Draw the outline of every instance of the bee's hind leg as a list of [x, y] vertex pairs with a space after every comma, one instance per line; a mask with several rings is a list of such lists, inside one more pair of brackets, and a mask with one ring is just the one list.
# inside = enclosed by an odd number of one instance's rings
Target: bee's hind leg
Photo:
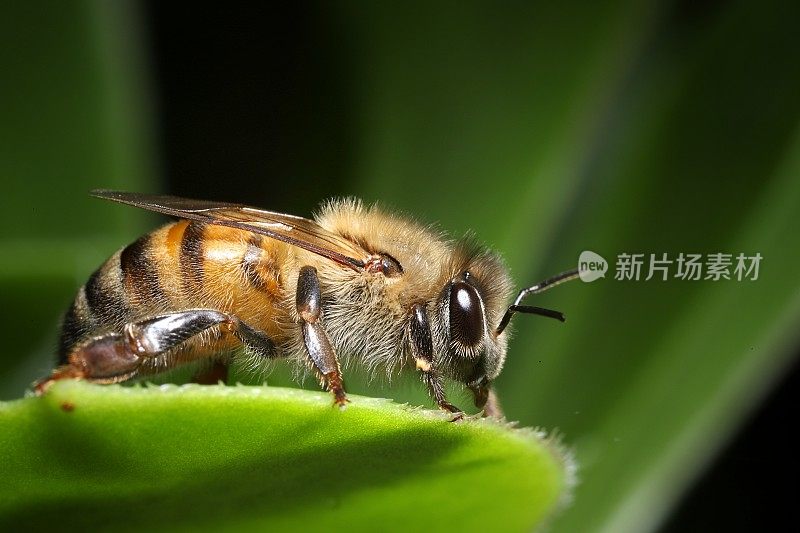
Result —
[[274, 345], [265, 335], [249, 327], [232, 315], [211, 309], [194, 309], [185, 311], [163, 314], [124, 325], [122, 333], [110, 333], [90, 338], [74, 348], [67, 358], [68, 364], [59, 367], [48, 377], [36, 383], [33, 390], [40, 395], [55, 381], [62, 379], [77, 378], [99, 383], [114, 383], [124, 381], [137, 375], [143, 363], [172, 349], [189, 339], [216, 325], [238, 336], [241, 342], [257, 353], [267, 356], [274, 354]]
[[302, 321], [302, 332], [307, 353], [312, 364], [320, 376], [323, 383], [333, 393], [335, 405], [342, 409], [348, 401], [345, 392], [339, 364], [336, 354], [326, 332], [319, 319], [321, 315], [321, 294], [316, 269], [310, 266], [303, 266], [300, 271], [298, 279], [296, 297], [296, 309]]

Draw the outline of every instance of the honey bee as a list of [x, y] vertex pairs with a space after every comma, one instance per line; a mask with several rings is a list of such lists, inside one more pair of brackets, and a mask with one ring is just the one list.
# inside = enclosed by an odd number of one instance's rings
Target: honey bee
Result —
[[58, 368], [33, 386], [40, 395], [56, 380], [70, 378], [108, 384], [148, 376], [194, 361], [218, 361], [226, 365], [235, 351], [257, 361], [285, 357], [309, 366], [340, 408], [347, 402], [338, 353], [371, 370], [415, 367], [437, 407], [461, 417], [464, 413], [448, 401], [444, 387], [445, 378], [464, 384], [473, 394], [475, 405], [488, 416], [502, 416], [491, 384], [503, 368], [509, 337], [506, 327], [515, 311], [565, 320], [560, 312], [520, 304], [523, 298], [577, 277], [577, 270], [568, 271], [519, 292], [512, 305], [505, 307], [513, 291], [508, 271], [497, 254], [467, 238], [452, 241], [431, 227], [350, 198], [326, 202], [313, 220], [229, 203], [185, 199], [177, 197], [97, 190], [91, 195], [179, 218], [116, 252], [82, 286], [62, 322]]

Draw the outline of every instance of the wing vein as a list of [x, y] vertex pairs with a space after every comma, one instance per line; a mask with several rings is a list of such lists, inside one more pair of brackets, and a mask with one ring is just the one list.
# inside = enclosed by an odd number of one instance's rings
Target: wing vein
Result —
[[328, 231], [312, 220], [297, 216], [263, 210], [238, 204], [189, 199], [163, 195], [154, 195], [104, 190], [95, 190], [91, 192], [93, 196], [180, 218], [200, 221], [246, 231], [278, 240], [327, 258], [339, 264], [357, 271], [364, 269], [366, 256], [370, 255], [355, 243]]

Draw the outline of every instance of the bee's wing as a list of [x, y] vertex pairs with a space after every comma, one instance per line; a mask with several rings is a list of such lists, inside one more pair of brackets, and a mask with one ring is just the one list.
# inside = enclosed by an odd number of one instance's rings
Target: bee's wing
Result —
[[369, 254], [356, 244], [324, 229], [312, 220], [296, 216], [263, 210], [232, 203], [188, 199], [164, 195], [153, 195], [105, 190], [93, 190], [90, 195], [100, 198], [107, 199], [172, 216], [240, 229], [269, 237], [310, 251], [356, 270], [362, 269]]

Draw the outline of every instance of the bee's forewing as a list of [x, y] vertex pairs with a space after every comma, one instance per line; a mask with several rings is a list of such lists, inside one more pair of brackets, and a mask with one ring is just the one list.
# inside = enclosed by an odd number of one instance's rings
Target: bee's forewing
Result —
[[238, 204], [190, 199], [165, 195], [156, 195], [104, 190], [95, 190], [90, 193], [96, 197], [110, 200], [177, 217], [240, 229], [269, 237], [304, 249], [356, 270], [364, 269], [365, 260], [369, 254], [355, 243], [324, 229], [313, 220], [291, 215], [263, 210]]

